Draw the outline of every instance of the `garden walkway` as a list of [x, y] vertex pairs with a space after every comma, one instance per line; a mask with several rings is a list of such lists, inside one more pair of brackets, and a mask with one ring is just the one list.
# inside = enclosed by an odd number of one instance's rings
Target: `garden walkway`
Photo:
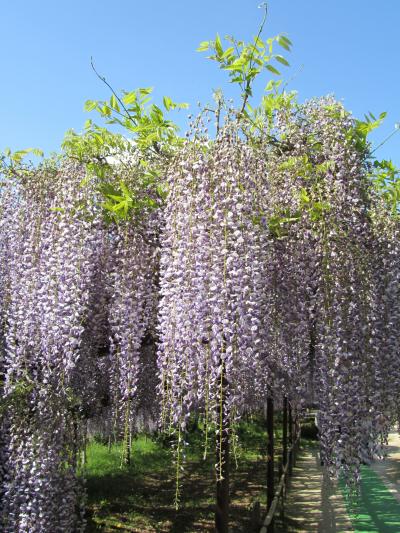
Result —
[[393, 432], [389, 439], [388, 457], [384, 460], [374, 462], [370, 467], [366, 466], [362, 467], [362, 479], [357, 511], [348, 507], [344, 499], [344, 493], [338, 485], [329, 480], [324, 468], [320, 466], [317, 446], [312, 443], [304, 444], [294, 471], [285, 506], [285, 527], [276, 527], [277, 532], [338, 533], [356, 532], [361, 533], [400, 533], [400, 437]]
[[351, 524], [343, 497], [339, 488], [329, 480], [324, 468], [320, 466], [320, 462], [317, 443], [308, 443], [304, 445], [303, 440], [303, 447], [300, 452], [298, 460], [293, 470], [293, 474], [287, 496], [285, 508], [285, 528], [276, 528], [278, 532], [293, 532], [306, 533], [317, 532], [330, 533], [354, 531]]

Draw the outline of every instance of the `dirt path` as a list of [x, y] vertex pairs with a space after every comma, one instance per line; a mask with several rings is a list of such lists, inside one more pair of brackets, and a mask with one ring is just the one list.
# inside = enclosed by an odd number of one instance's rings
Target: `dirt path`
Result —
[[331, 482], [324, 468], [320, 464], [317, 444], [306, 444], [301, 451], [297, 463], [294, 469], [285, 507], [285, 526], [276, 527], [278, 532], [331, 533], [345, 533], [354, 531], [346, 509], [345, 503], [340, 490], [337, 485]]

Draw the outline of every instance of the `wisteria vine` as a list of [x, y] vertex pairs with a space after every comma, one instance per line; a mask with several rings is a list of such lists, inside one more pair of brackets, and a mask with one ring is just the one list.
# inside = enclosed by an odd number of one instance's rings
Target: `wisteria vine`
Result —
[[105, 419], [110, 439], [123, 441], [124, 462], [130, 462], [130, 442], [135, 426], [159, 419], [161, 429], [175, 435], [178, 487], [185, 437], [191, 416], [201, 418], [206, 452], [217, 443], [217, 479], [223, 477], [225, 439], [234, 441], [235, 425], [243, 414], [261, 410], [269, 396], [279, 402], [286, 396], [298, 417], [307, 405], [317, 405], [322, 459], [334, 475], [343, 472], [349, 484], [358, 480], [360, 464], [380, 452], [399, 410], [400, 362], [399, 259], [399, 218], [372, 186], [368, 145], [359, 143], [353, 117], [331, 96], [298, 105], [288, 98], [265, 120], [264, 129], [249, 134], [237, 113], [231, 110], [213, 140], [207, 130], [206, 114], [193, 121], [187, 139], [175, 144], [163, 163], [157, 162], [157, 173], [143, 175], [162, 151], [158, 144], [146, 161], [107, 165], [107, 172], [97, 176], [67, 157], [49, 166], [3, 170], [0, 185], [0, 426], [0, 527], [7, 532], [68, 532], [85, 530], [84, 466], [79, 455], [85, 445], [87, 421]]

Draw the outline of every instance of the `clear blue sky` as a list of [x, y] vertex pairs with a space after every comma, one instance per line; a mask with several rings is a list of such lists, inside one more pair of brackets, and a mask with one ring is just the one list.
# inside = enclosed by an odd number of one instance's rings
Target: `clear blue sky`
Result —
[[[249, 39], [256, 33], [261, 15], [257, 0], [155, 0], [148, 2], [129, 0], [50, 0], [4, 0], [0, 2], [1, 14], [0, 50], [2, 79], [0, 86], [0, 151], [7, 146], [15, 149], [33, 146], [49, 151], [58, 150], [65, 131], [70, 128], [80, 131], [88, 115], [82, 110], [85, 99], [101, 99], [109, 96], [106, 88], [95, 76], [90, 67], [90, 56], [94, 57], [98, 69], [116, 88], [129, 90], [141, 86], [154, 86], [156, 98], [166, 94], [178, 101], [188, 101], [195, 110], [197, 101], [210, 102], [211, 88], [224, 87], [225, 77], [204, 55], [195, 52], [198, 42], [214, 37], [218, 31], [221, 35], [232, 34], [239, 38]], [[286, 71], [287, 79], [298, 72], [290, 87], [299, 91], [300, 100], [333, 92], [357, 117], [368, 111], [375, 113], [388, 111], [386, 122], [373, 139], [376, 144], [393, 130], [395, 122], [400, 122], [400, 0], [269, 0], [269, 19], [264, 33], [265, 37], [281, 32], [286, 32], [295, 45], [289, 58], [292, 68]], [[400, 132], [379, 151], [381, 157], [391, 158], [400, 165]]]

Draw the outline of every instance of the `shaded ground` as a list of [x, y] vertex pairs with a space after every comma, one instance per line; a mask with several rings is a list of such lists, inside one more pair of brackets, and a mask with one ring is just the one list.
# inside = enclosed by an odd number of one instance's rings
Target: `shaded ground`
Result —
[[[212, 453], [207, 460], [203, 462], [201, 444], [195, 442], [189, 447], [185, 468], [182, 475], [180, 507], [177, 512], [174, 507], [175, 487], [175, 469], [171, 452], [161, 444], [141, 436], [134, 443], [131, 466], [120, 469], [120, 446], [113, 446], [110, 452], [104, 444], [93, 443], [88, 447], [87, 480], [88, 504], [88, 519], [87, 532], [113, 532], [120, 531], [140, 533], [186, 533], [214, 531], [215, 481], [214, 467], [215, 459]], [[241, 427], [243, 447], [239, 453], [237, 470], [232, 456], [231, 488], [231, 532], [235, 533], [252, 531], [251, 520], [251, 504], [257, 499], [265, 509], [266, 451], [267, 438], [263, 428], [252, 423]]]
[[[88, 521], [87, 532], [186, 533], [214, 531], [215, 479], [213, 453], [203, 462], [202, 455], [202, 436], [195, 432], [188, 437], [191, 441], [181, 482], [180, 510], [176, 511], [174, 507], [175, 488], [175, 468], [169, 447], [140, 435], [134, 442], [131, 466], [120, 469], [121, 448], [117, 444], [109, 451], [106, 445], [93, 442], [88, 449], [87, 479], [88, 499]], [[302, 445], [290, 484], [285, 507], [285, 520], [277, 514], [275, 533], [301, 532], [342, 533], [352, 532], [365, 533], [400, 533], [400, 438], [393, 433], [389, 440], [389, 458], [362, 469], [362, 480], [357, 505], [350, 505], [345, 499], [345, 490], [330, 481], [319, 460], [317, 442], [303, 440]], [[234, 467], [235, 461], [232, 455], [231, 490], [231, 533], [258, 531], [251, 524], [251, 507], [256, 500], [261, 502], [261, 511], [265, 511], [266, 450], [267, 437], [262, 423], [251, 421], [240, 427], [242, 447], [238, 454], [238, 468]], [[279, 460], [279, 436], [277, 432], [276, 460]]]

